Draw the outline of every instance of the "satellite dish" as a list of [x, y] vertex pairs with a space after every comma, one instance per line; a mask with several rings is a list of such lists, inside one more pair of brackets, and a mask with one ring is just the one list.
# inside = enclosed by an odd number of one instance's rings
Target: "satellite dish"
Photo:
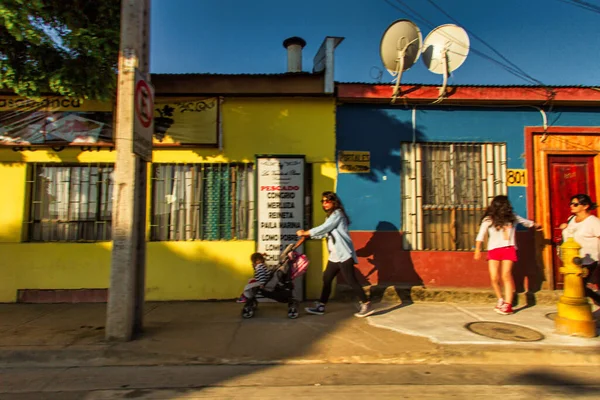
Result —
[[421, 53], [422, 35], [417, 25], [410, 21], [405, 19], [401, 19], [394, 22], [387, 28], [382, 37], [380, 45], [380, 53], [381, 59], [385, 67], [391, 75], [395, 77], [395, 84], [392, 99], [393, 103], [399, 94], [399, 87], [402, 73], [414, 65], [418, 59]]
[[443, 85], [440, 89], [438, 102], [441, 100], [445, 94], [449, 74], [461, 66], [466, 59], [470, 48], [469, 38], [465, 30], [457, 25], [448, 24], [439, 26], [430, 32], [427, 36], [423, 45], [423, 61], [426, 67], [432, 72], [438, 74], [443, 74]]

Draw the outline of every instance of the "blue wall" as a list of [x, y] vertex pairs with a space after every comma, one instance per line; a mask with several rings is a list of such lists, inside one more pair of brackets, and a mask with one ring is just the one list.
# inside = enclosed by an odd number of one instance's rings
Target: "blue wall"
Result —
[[[337, 190], [352, 221], [351, 230], [373, 231], [381, 220], [389, 222], [399, 230], [402, 226], [401, 211], [400, 142], [413, 141], [412, 110], [401, 106], [346, 104], [337, 107], [337, 150], [371, 151], [371, 174], [338, 174]], [[525, 165], [524, 128], [530, 126], [543, 126], [541, 112], [531, 108], [447, 107], [443, 108], [416, 108], [416, 142], [496, 142], [507, 143], [507, 168], [524, 169]], [[552, 112], [547, 112], [549, 126], [600, 126], [600, 113], [595, 109], [556, 109]], [[508, 194], [516, 212], [523, 216], [527, 215], [525, 187], [509, 187]]]

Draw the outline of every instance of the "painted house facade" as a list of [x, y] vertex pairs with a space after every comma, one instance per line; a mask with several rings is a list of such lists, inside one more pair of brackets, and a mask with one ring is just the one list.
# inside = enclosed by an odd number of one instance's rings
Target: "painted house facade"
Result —
[[[519, 257], [514, 272], [518, 290], [560, 289], [562, 285], [554, 239], [560, 232], [555, 228], [569, 216], [569, 195], [588, 192], [594, 200], [600, 199], [600, 114], [598, 108], [600, 92], [592, 88], [576, 87], [521, 87], [463, 86], [449, 89], [447, 98], [436, 104], [439, 89], [434, 86], [402, 85], [404, 96], [391, 105], [392, 89], [389, 85], [339, 83], [336, 128], [339, 176], [336, 187], [352, 220], [352, 237], [359, 256], [359, 267], [367, 285], [423, 285], [427, 287], [490, 287], [486, 262], [473, 260], [475, 239], [483, 211], [495, 195], [507, 194], [517, 214], [541, 223], [544, 232], [521, 230], [517, 234]], [[343, 160], [370, 160], [347, 166]]]
[[[152, 75], [156, 92], [154, 148], [148, 175], [146, 300], [236, 299], [252, 274], [250, 255], [258, 249], [256, 220], [259, 210], [256, 165], [259, 156], [277, 157], [300, 156], [304, 163], [303, 196], [298, 202], [303, 205], [301, 225], [292, 231], [322, 222], [325, 214], [309, 200], [312, 193], [335, 189], [335, 100], [332, 93], [325, 93], [325, 74], [300, 72], [265, 75]], [[2, 124], [2, 144], [0, 148], [0, 179], [5, 194], [0, 201], [0, 246], [3, 256], [0, 261], [0, 302], [61, 302], [106, 301], [111, 261], [112, 174], [115, 160], [112, 125], [113, 105], [60, 98], [48, 98], [36, 103], [8, 95], [0, 97], [0, 120]], [[322, 241], [312, 241], [303, 247], [311, 262], [311, 268], [304, 280], [304, 295], [315, 297], [320, 287], [324, 253]]]
[[[298, 223], [306, 228], [320, 224], [325, 218], [318, 201], [321, 191], [337, 190], [350, 216], [352, 237], [359, 257], [359, 268], [365, 285], [423, 285], [427, 287], [489, 287], [486, 263], [473, 261], [474, 240], [482, 213], [492, 196], [507, 193], [517, 213], [544, 225], [543, 233], [522, 230], [518, 232], [519, 261], [514, 270], [518, 291], [562, 288], [554, 240], [557, 226], [568, 217], [568, 196], [580, 192], [590, 193], [595, 200], [600, 199], [600, 115], [597, 111], [600, 92], [592, 88], [466, 86], [449, 88], [447, 98], [436, 104], [437, 86], [403, 85], [404, 96], [391, 105], [391, 86], [333, 82], [333, 51], [342, 38], [326, 38], [314, 61], [314, 72], [301, 72], [302, 41], [292, 37], [288, 44], [288, 72], [280, 74], [234, 75], [204, 74], [152, 75], [156, 96], [152, 162], [148, 170], [146, 299], [150, 301], [236, 299], [250, 275], [249, 255], [278, 235], [291, 239]], [[109, 284], [114, 157], [113, 104], [51, 97], [33, 103], [4, 92], [0, 96], [0, 181], [6, 193], [0, 200], [0, 302], [58, 302], [105, 301]], [[260, 159], [283, 166], [291, 158], [302, 163], [297, 203], [288, 201], [292, 193], [268, 193], [282, 181], [261, 184]], [[312, 262], [302, 284], [302, 297], [318, 298], [327, 254], [324, 240], [309, 240], [303, 249]], [[288, 214], [294, 205], [297, 219], [277, 225], [268, 219]], [[282, 247], [277, 243], [269, 249], [275, 252]]]

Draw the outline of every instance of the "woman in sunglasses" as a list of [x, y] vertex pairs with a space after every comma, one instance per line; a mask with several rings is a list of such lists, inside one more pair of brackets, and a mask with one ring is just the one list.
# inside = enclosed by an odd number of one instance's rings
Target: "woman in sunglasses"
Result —
[[309, 314], [324, 315], [325, 307], [331, 293], [333, 279], [341, 272], [345, 280], [352, 288], [354, 292], [361, 302], [360, 311], [354, 315], [362, 318], [371, 315], [373, 311], [371, 304], [360, 284], [356, 278], [354, 265], [358, 262], [353, 244], [351, 240], [348, 228], [350, 221], [338, 196], [334, 192], [327, 191], [322, 194], [321, 204], [327, 216], [324, 223], [307, 231], [303, 230], [298, 230], [296, 235], [318, 239], [326, 236], [329, 253], [328, 263], [323, 275], [323, 286], [320, 299], [314, 306], [306, 309]]
[[571, 237], [581, 246], [580, 252], [580, 256], [582, 260], [582, 267], [588, 268], [589, 274], [585, 279], [586, 289], [585, 287], [586, 295], [592, 299], [598, 305], [600, 305], [600, 295], [594, 289], [598, 289], [598, 262], [600, 258], [600, 219], [589, 212], [597, 208], [596, 204], [592, 202], [590, 196], [583, 194], [577, 194], [572, 197], [570, 203], [570, 208], [572, 215], [568, 222], [561, 224], [559, 228], [562, 229], [563, 239]]

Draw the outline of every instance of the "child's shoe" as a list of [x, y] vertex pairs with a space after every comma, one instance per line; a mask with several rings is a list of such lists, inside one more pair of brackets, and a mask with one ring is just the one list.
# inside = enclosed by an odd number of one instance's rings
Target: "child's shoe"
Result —
[[236, 303], [246, 303], [248, 299], [243, 295], [241, 295], [236, 301]]

